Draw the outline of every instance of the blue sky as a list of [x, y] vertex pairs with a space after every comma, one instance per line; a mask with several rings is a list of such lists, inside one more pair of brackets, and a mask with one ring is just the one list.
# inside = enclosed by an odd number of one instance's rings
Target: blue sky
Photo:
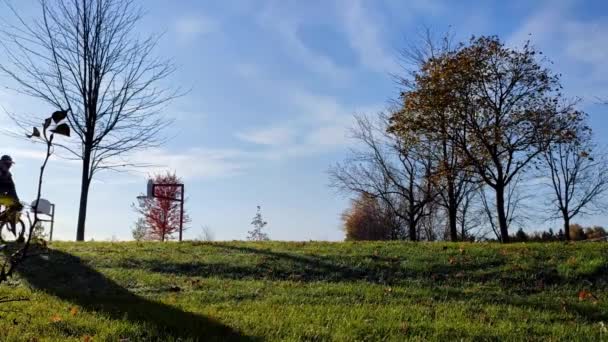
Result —
[[[269, 224], [267, 229], [274, 240], [341, 240], [340, 215], [349, 200], [328, 187], [327, 169], [330, 165], [343, 159], [351, 142], [346, 134], [354, 113], [374, 113], [383, 109], [399, 90], [389, 74], [400, 72], [397, 53], [425, 27], [440, 34], [450, 27], [459, 41], [472, 35], [497, 34], [510, 45], [519, 45], [528, 38], [554, 62], [553, 69], [562, 73], [566, 95], [581, 97], [598, 139], [605, 144], [608, 131], [607, 107], [597, 106], [595, 96], [608, 97], [608, 6], [604, 1], [388, 1], [355, 0], [333, 1], [265, 1], [261, 0], [196, 1], [141, 0], [148, 14], [137, 29], [143, 34], [165, 32], [157, 51], [160, 56], [172, 58], [179, 68], [166, 84], [192, 90], [187, 95], [171, 103], [163, 112], [176, 121], [166, 134], [172, 138], [165, 146], [132, 155], [133, 160], [162, 165], [184, 177], [186, 183], [187, 207], [193, 220], [186, 239], [200, 235], [202, 225], [208, 225], [219, 239], [244, 239], [258, 204]], [[130, 229], [137, 216], [129, 207], [145, 186], [146, 174], [155, 170], [148, 169], [129, 173], [104, 173], [94, 182], [91, 191], [86, 239], [102, 240], [110, 238], [131, 239]], [[78, 165], [55, 158], [50, 165], [44, 196], [57, 204], [56, 239], [74, 239], [79, 187]], [[22, 199], [33, 199], [41, 150], [37, 146], [0, 136], [0, 153], [11, 153], [18, 162], [13, 171]], [[0, 87], [0, 105], [13, 112], [46, 113], [53, 109]], [[14, 2], [25, 17], [37, 14], [35, 1]], [[589, 222], [606, 224], [605, 216], [586, 218]], [[11, 122], [2, 114], [0, 124], [8, 128]]]

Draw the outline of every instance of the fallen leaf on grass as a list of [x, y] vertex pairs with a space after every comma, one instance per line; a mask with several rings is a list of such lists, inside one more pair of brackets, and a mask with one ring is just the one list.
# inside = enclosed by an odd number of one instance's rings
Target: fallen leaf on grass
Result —
[[578, 295], [579, 301], [590, 300], [593, 304], [597, 304], [599, 301], [598, 297], [596, 297], [593, 293], [589, 292], [591, 291], [581, 290]]
[[454, 263], [455, 265], [457, 261], [455, 257], [450, 257], [448, 260], [449, 263], [453, 265]]
[[573, 256], [569, 258], [566, 262], [566, 264], [567, 264], [571, 266], [575, 266], [577, 262], [577, 258]]
[[78, 308], [76, 307], [72, 307], [70, 310], [70, 314], [73, 316], [75, 316], [78, 312]]
[[400, 329], [400, 330], [403, 334], [407, 334], [409, 330], [409, 324], [406, 322], [402, 322]]
[[55, 323], [58, 322], [62, 321], [62, 319], [58, 314], [54, 314], [51, 318], [51, 322]]
[[83, 337], [83, 342], [92, 342], [93, 340], [91, 336], [87, 335], [86, 335], [84, 336]]

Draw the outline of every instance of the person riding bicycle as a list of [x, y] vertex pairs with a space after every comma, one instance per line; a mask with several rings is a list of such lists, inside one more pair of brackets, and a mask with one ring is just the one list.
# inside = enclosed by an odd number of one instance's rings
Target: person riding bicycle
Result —
[[[3, 155], [0, 159], [0, 205], [7, 207], [7, 212], [12, 213], [16, 213], [24, 209], [20, 202], [16, 190], [15, 185], [12, 178], [12, 174], [10, 173], [10, 169], [14, 163], [11, 157], [7, 155]], [[11, 228], [14, 234], [14, 222], [12, 222]]]

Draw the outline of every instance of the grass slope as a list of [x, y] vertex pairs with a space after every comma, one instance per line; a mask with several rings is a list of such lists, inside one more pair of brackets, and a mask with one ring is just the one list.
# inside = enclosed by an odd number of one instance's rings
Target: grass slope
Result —
[[608, 243], [495, 244], [411, 243], [244, 243], [95, 243], [53, 243], [48, 259], [39, 256], [29, 259], [14, 282], [0, 287], [0, 297], [26, 297], [27, 301], [0, 304], [0, 341], [30, 341], [251, 340], [340, 340], [344, 341], [367, 340], [565, 340], [608, 341]]

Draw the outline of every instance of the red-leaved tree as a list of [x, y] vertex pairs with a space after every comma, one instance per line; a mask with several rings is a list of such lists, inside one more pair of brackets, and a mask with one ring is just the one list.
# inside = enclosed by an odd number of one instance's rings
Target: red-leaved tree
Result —
[[[169, 184], [169, 186], [155, 186], [154, 191], [154, 198], [140, 198], [137, 205], [133, 208], [143, 216], [145, 224], [146, 238], [150, 240], [158, 240], [163, 242], [174, 238], [173, 234], [179, 231], [180, 223], [180, 202], [170, 199], [180, 199], [182, 195], [180, 187], [171, 185], [183, 184], [181, 179], [175, 173], [167, 172], [163, 174], [155, 174], [152, 179], [155, 184]], [[184, 225], [190, 222], [189, 216], [184, 209], [183, 218]]]

